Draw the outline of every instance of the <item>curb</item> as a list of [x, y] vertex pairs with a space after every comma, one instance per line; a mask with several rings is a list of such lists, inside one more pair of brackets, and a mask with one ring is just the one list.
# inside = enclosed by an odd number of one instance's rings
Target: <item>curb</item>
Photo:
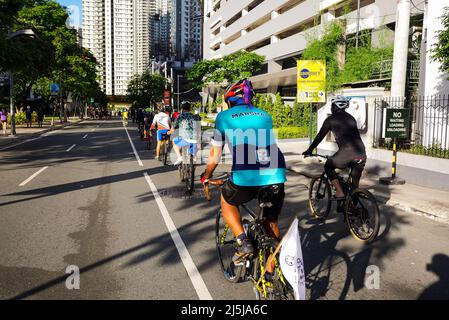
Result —
[[86, 119], [80, 119], [82, 120], [72, 123], [71, 123], [55, 125], [54, 126], [35, 133], [30, 134], [25, 136], [18, 136], [17, 138], [13, 138], [11, 141], [4, 144], [0, 144], [0, 151], [13, 147], [17, 144], [19, 144], [29, 139], [33, 139], [38, 137], [48, 132], [65, 128], [71, 126], [79, 124], [81, 122], [86, 121]]
[[[436, 214], [425, 211], [397, 201], [391, 200], [391, 196], [381, 192], [375, 192], [375, 196], [386, 200], [382, 204], [395, 208], [402, 210], [408, 213], [412, 213], [412, 214], [430, 219], [434, 221], [442, 223], [449, 224], [449, 219], [446, 217], [442, 217]], [[315, 175], [305, 173], [299, 170], [295, 170], [294, 166], [287, 165], [287, 170], [301, 175], [309, 179], [313, 178]]]

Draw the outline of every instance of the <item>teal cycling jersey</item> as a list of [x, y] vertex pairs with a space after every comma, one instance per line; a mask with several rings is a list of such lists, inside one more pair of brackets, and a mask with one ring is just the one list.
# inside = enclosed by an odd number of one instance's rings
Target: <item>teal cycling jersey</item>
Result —
[[226, 142], [232, 154], [232, 167], [231, 180], [235, 185], [244, 186], [261, 186], [284, 183], [286, 180], [285, 160], [281, 151], [277, 146], [272, 127], [272, 117], [266, 112], [253, 106], [245, 105], [238, 105], [230, 109], [219, 113], [216, 119], [214, 135], [212, 139], [212, 145], [218, 147], [223, 146]]

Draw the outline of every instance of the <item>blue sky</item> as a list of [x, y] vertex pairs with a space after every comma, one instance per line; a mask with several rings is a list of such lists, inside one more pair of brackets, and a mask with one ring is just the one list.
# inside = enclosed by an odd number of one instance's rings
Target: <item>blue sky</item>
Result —
[[71, 24], [81, 25], [82, 13], [82, 0], [57, 0], [60, 4], [69, 8], [72, 8], [71, 13]]

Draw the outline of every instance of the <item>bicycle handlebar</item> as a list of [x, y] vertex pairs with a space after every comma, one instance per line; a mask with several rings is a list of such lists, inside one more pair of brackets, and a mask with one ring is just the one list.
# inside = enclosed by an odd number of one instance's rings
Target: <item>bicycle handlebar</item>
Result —
[[224, 185], [228, 179], [228, 174], [227, 174], [220, 177], [213, 179], [209, 179], [204, 185], [205, 196], [207, 201], [211, 201], [211, 199], [209, 185], [213, 185], [220, 186]]

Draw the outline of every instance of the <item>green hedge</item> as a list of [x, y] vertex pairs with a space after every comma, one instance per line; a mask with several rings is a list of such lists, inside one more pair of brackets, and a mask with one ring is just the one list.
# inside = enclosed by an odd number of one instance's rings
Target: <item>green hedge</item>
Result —
[[275, 136], [279, 139], [289, 139], [304, 138], [309, 136], [309, 128], [307, 127], [283, 127], [279, 128], [275, 128], [274, 130]]

